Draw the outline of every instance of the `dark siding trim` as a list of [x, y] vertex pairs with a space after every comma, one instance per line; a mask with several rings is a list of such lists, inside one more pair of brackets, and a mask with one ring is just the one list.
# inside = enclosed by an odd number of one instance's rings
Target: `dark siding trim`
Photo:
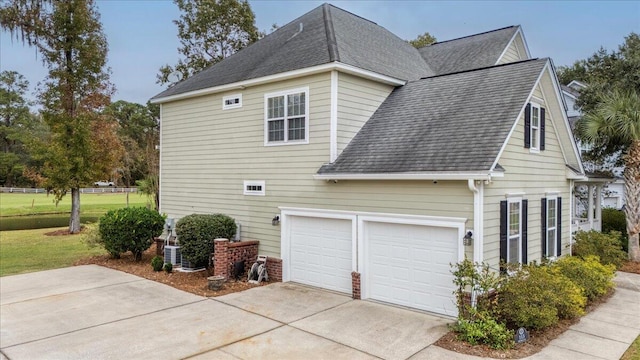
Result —
[[528, 239], [527, 241], [528, 233], [528, 200], [524, 199], [522, 201], [521, 222], [522, 234], [521, 232], [522, 250], [522, 255], [521, 264], [528, 264]]
[[532, 104], [528, 103], [525, 108], [524, 132], [524, 147], [526, 148], [530, 148], [531, 144], [530, 143], [530, 128], [531, 118], [530, 120], [531, 112], [531, 105]]
[[547, 258], [547, 248], [546, 244], [547, 240], [547, 198], [542, 198], [541, 201], [541, 245], [542, 253], [541, 258]]

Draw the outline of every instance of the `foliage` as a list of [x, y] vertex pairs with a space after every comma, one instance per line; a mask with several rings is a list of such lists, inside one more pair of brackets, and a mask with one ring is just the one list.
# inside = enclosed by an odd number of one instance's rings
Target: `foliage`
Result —
[[603, 208], [601, 216], [602, 216], [602, 233], [610, 233], [611, 231], [615, 231], [620, 232], [621, 236], [620, 237], [622, 248], [624, 252], [628, 252], [628, 238], [626, 222], [626, 217], [624, 211], [611, 208]]
[[163, 258], [159, 256], [154, 256], [151, 261], [151, 265], [154, 271], [157, 272], [162, 271], [164, 267], [164, 260]]
[[165, 263], [163, 267], [163, 270], [167, 273], [172, 273], [173, 269], [173, 265], [170, 263]]
[[100, 220], [99, 230], [105, 249], [115, 258], [119, 258], [121, 253], [128, 251], [132, 252], [136, 261], [140, 261], [142, 257], [142, 253], [150, 247], [153, 243], [153, 238], [159, 236], [162, 232], [164, 225], [164, 217], [157, 212], [143, 207], [129, 207], [107, 212]]
[[90, 249], [83, 242], [82, 238], [76, 235], [66, 235], [50, 236], [45, 234], [49, 232], [64, 229], [58, 228], [45, 228], [47, 229], [2, 231], [0, 238], [1, 259], [0, 264], [0, 276], [4, 276], [53, 269], [71, 266], [80, 259], [90, 256], [104, 255], [105, 251], [101, 248]]
[[551, 267], [554, 272], [565, 276], [581, 288], [588, 301], [593, 301], [604, 295], [614, 287], [613, 279], [615, 272], [615, 266], [601, 264], [596, 256], [588, 256], [583, 259], [576, 257], [566, 256], [553, 263]]
[[176, 232], [181, 248], [181, 252], [182, 256], [196, 267], [205, 266], [208, 262], [209, 257], [213, 251], [213, 240], [216, 238], [225, 238], [229, 239], [233, 238], [237, 229], [234, 219], [226, 215], [220, 214], [191, 214], [180, 219], [176, 225]]
[[58, 201], [70, 190], [72, 197], [72, 207], [69, 230], [72, 234], [80, 231], [80, 211], [79, 188], [99, 178], [107, 178], [117, 164], [121, 147], [115, 135], [115, 127], [97, 114], [109, 101], [114, 89], [109, 81], [109, 71], [106, 67], [108, 46], [93, 0], [66, 0], [58, 1], [26, 0], [7, 0], [0, 5], [0, 26], [9, 31], [18, 39], [34, 47], [49, 70], [48, 76], [41, 85], [39, 96], [43, 119], [50, 131], [50, 136], [33, 146], [34, 158], [43, 165], [30, 172], [31, 176], [52, 192]]
[[488, 264], [480, 264], [474, 263], [465, 258], [462, 262], [455, 264], [452, 272], [454, 276], [454, 284], [457, 286], [455, 292], [459, 314], [464, 317], [470, 309], [471, 305], [466, 299], [471, 292], [476, 293], [476, 309], [481, 312], [490, 310], [492, 303], [491, 297], [489, 295], [503, 283], [504, 279], [491, 270]]
[[248, 2], [244, 0], [173, 0], [181, 12], [179, 20], [173, 20], [178, 28], [178, 36], [181, 46], [178, 51], [185, 59], [180, 59], [174, 67], [167, 65], [161, 67], [157, 83], [164, 84], [169, 82], [168, 75], [175, 71], [181, 73], [184, 80], [199, 71], [222, 60], [259, 39], [259, 33], [255, 25], [255, 16]]
[[514, 343], [514, 335], [513, 331], [508, 329], [503, 323], [499, 323], [489, 312], [472, 310], [473, 314], [472, 319], [465, 319], [459, 318], [452, 328], [457, 334], [458, 339], [467, 342], [472, 345], [484, 344], [494, 349], [508, 349], [513, 347]]
[[512, 328], [524, 327], [531, 329], [543, 329], [554, 325], [562, 318], [573, 318], [583, 314], [586, 301], [580, 288], [565, 276], [556, 274], [547, 266], [533, 265], [527, 265], [515, 273], [498, 291], [498, 301], [496, 312], [500, 321], [504, 321]]
[[619, 232], [613, 231], [607, 234], [592, 230], [588, 232], [580, 231], [575, 235], [575, 242], [572, 247], [573, 255], [585, 259], [590, 256], [597, 256], [602, 264], [607, 265], [611, 264], [618, 268], [622, 265], [623, 260], [625, 259], [626, 255], [622, 249], [620, 239], [621, 236]]
[[158, 210], [159, 208], [159, 178], [158, 174], [153, 175], [149, 174], [145, 179], [136, 181], [137, 188], [138, 192], [145, 195], [150, 198], [152, 202], [155, 209]]
[[90, 223], [85, 225], [81, 236], [82, 242], [86, 244], [88, 248], [104, 247], [102, 239], [100, 235], [99, 228], [99, 223]]
[[413, 46], [418, 49], [432, 44], [438, 41], [437, 40], [434, 36], [433, 36], [427, 32], [423, 33], [425, 34], [418, 35], [416, 39], [411, 40], [407, 41]]

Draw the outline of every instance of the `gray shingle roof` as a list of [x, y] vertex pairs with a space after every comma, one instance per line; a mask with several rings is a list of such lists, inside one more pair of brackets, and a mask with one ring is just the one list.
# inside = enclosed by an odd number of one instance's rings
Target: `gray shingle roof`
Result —
[[432, 70], [438, 75], [486, 67], [495, 65], [503, 52], [519, 28], [517, 25], [508, 27], [474, 35], [447, 41], [435, 43], [418, 50]]
[[424, 172], [489, 171], [537, 79], [548, 60], [540, 59], [514, 63], [447, 75], [431, 77], [412, 82], [396, 89], [385, 101], [357, 134], [334, 163], [325, 165], [319, 169], [318, 174], [347, 174]]
[[[323, 4], [280, 28], [257, 42], [216, 64], [173, 86], [153, 97], [155, 99], [290, 71], [328, 63], [335, 61], [403, 80], [414, 80], [422, 77], [434, 75], [415, 48], [377, 24], [331, 5]], [[301, 24], [303, 31], [299, 32]]]

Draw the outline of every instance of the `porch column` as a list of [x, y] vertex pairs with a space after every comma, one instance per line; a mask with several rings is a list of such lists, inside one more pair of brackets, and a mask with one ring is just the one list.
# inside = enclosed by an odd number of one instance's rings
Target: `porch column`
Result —
[[593, 230], [594, 214], [594, 189], [592, 185], [587, 185], [588, 187], [588, 202], [587, 217], [589, 224], [589, 228]]
[[595, 226], [594, 230], [601, 231], [602, 227], [602, 194], [603, 187], [601, 184], [597, 184], [599, 185], [596, 185], [596, 203], [595, 214], [596, 226]]

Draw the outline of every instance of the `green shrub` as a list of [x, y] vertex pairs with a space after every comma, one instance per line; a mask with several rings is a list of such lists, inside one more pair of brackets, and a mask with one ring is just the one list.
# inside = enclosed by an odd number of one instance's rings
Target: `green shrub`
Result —
[[514, 333], [503, 324], [496, 321], [489, 312], [481, 311], [474, 311], [473, 320], [459, 319], [452, 327], [457, 334], [458, 339], [467, 342], [472, 345], [484, 344], [494, 349], [508, 349], [513, 347], [514, 343]]
[[94, 248], [99, 246], [104, 247], [102, 239], [100, 235], [99, 228], [99, 223], [89, 223], [84, 226], [82, 233], [82, 241], [90, 248]]
[[157, 272], [162, 271], [164, 264], [164, 260], [163, 258], [159, 256], [155, 256], [151, 261], [151, 265], [154, 271]]
[[614, 287], [613, 279], [615, 272], [615, 265], [604, 265], [600, 263], [597, 257], [593, 256], [588, 256], [584, 259], [576, 257], [571, 257], [567, 256], [560, 259], [551, 265], [554, 271], [567, 277], [582, 289], [584, 295], [588, 301], [593, 301], [604, 295]]
[[616, 231], [621, 233], [620, 239], [623, 251], [628, 253], [628, 235], [627, 230], [626, 217], [624, 211], [611, 208], [602, 208], [602, 233], [609, 233], [612, 231]]
[[506, 323], [511, 328], [525, 327], [531, 329], [542, 329], [556, 324], [560, 318], [573, 318], [583, 314], [586, 301], [580, 288], [566, 277], [555, 273], [547, 266], [531, 265], [524, 267], [513, 275], [498, 291], [498, 301], [496, 311], [498, 320]]
[[584, 259], [588, 256], [597, 256], [602, 264], [613, 264], [617, 269], [621, 266], [623, 261], [627, 256], [621, 247], [620, 236], [619, 232], [613, 231], [607, 234], [592, 230], [588, 232], [580, 231], [575, 235], [575, 244], [573, 244], [573, 255], [577, 256]]
[[454, 284], [457, 286], [455, 292], [457, 303], [459, 316], [465, 317], [470, 310], [470, 299], [471, 291], [475, 289], [476, 295], [476, 311], [489, 311], [492, 305], [492, 297], [488, 296], [504, 281], [504, 277], [499, 276], [496, 272], [491, 271], [489, 265], [485, 263], [474, 263], [466, 259], [461, 262], [453, 265]]
[[174, 266], [170, 263], [165, 263], [163, 268], [166, 273], [172, 273], [173, 267]]
[[184, 258], [196, 267], [206, 266], [210, 255], [213, 251], [213, 240], [216, 238], [224, 238], [231, 239], [235, 235], [236, 229], [236, 225], [234, 219], [226, 215], [220, 214], [215, 214], [211, 215], [205, 214], [191, 214], [180, 219], [176, 225], [176, 232], [181, 248], [181, 253]]
[[136, 261], [140, 261], [142, 257], [142, 253], [150, 247], [153, 243], [153, 238], [161, 234], [164, 226], [164, 217], [154, 210], [151, 210], [144, 207], [128, 207], [107, 212], [104, 216], [100, 218], [99, 232], [104, 248], [115, 258], [119, 258], [121, 253], [128, 251], [132, 252]]

